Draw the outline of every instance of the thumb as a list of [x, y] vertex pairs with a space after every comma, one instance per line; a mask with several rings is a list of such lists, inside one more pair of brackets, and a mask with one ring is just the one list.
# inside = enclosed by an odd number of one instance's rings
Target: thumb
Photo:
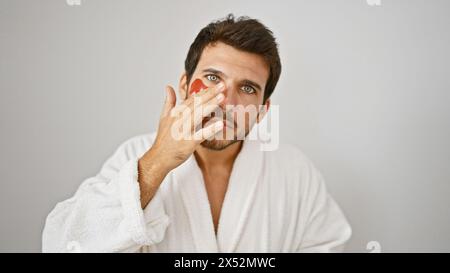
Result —
[[169, 86], [166, 86], [166, 96], [163, 108], [161, 115], [161, 117], [165, 117], [169, 115], [172, 108], [175, 106], [176, 102], [176, 95], [174, 90], [173, 87]]

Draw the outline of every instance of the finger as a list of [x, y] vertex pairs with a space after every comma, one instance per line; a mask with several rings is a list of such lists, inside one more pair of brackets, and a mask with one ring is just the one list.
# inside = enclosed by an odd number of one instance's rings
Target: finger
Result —
[[223, 122], [222, 120], [214, 123], [198, 131], [194, 134], [194, 140], [198, 143], [200, 143], [212, 137], [219, 132], [223, 130], [224, 126]]
[[170, 86], [166, 86], [166, 96], [165, 101], [161, 115], [161, 118], [164, 117], [168, 116], [171, 110], [175, 107], [176, 101], [176, 95], [174, 89]]
[[221, 112], [215, 112], [216, 111], [216, 110], [221, 111], [221, 108], [219, 107], [220, 103], [224, 100], [224, 95], [220, 92], [215, 98], [210, 100], [206, 103], [202, 105], [196, 106], [192, 114], [192, 129], [197, 127], [202, 121], [205, 117], [209, 116], [213, 111], [217, 115], [215, 116], [223, 117], [225, 113]]
[[205, 89], [199, 92], [200, 93], [192, 94], [185, 102], [185, 104], [190, 107], [193, 105], [197, 105], [206, 103], [220, 93], [221, 93], [225, 90], [225, 86], [223, 82], [220, 83], [207, 89]]

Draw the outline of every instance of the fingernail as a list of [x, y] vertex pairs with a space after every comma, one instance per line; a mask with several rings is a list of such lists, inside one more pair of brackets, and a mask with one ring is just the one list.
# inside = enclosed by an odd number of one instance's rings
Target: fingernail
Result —
[[221, 93], [217, 95], [216, 98], [218, 102], [222, 102], [224, 98], [224, 95]]

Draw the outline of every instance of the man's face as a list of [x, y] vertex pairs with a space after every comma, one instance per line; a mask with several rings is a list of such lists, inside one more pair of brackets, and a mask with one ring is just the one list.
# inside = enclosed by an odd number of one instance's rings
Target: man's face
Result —
[[[220, 109], [210, 117], [204, 119], [202, 125], [204, 126], [221, 119], [225, 120], [227, 125], [222, 132], [218, 133], [213, 139], [204, 141], [201, 145], [204, 147], [216, 150], [221, 150], [238, 141], [248, 134], [258, 118], [262, 118], [260, 106], [263, 102], [265, 86], [269, 75], [269, 67], [261, 56], [251, 53], [241, 51], [223, 43], [219, 42], [212, 45], [207, 46], [203, 51], [189, 84], [195, 80], [200, 78], [207, 87], [212, 87], [223, 81], [225, 88], [224, 94], [225, 98], [220, 105]], [[190, 86], [187, 87], [186, 93], [190, 96]], [[269, 106], [269, 100], [267, 100], [265, 105]]]

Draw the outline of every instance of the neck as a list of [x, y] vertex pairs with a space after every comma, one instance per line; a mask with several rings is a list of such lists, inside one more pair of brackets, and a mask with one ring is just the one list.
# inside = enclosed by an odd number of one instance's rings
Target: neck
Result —
[[243, 141], [239, 141], [229, 146], [223, 150], [218, 151], [209, 149], [202, 146], [199, 146], [196, 150], [194, 154], [199, 166], [203, 171], [217, 167], [227, 167], [231, 168], [235, 160], [241, 149]]

